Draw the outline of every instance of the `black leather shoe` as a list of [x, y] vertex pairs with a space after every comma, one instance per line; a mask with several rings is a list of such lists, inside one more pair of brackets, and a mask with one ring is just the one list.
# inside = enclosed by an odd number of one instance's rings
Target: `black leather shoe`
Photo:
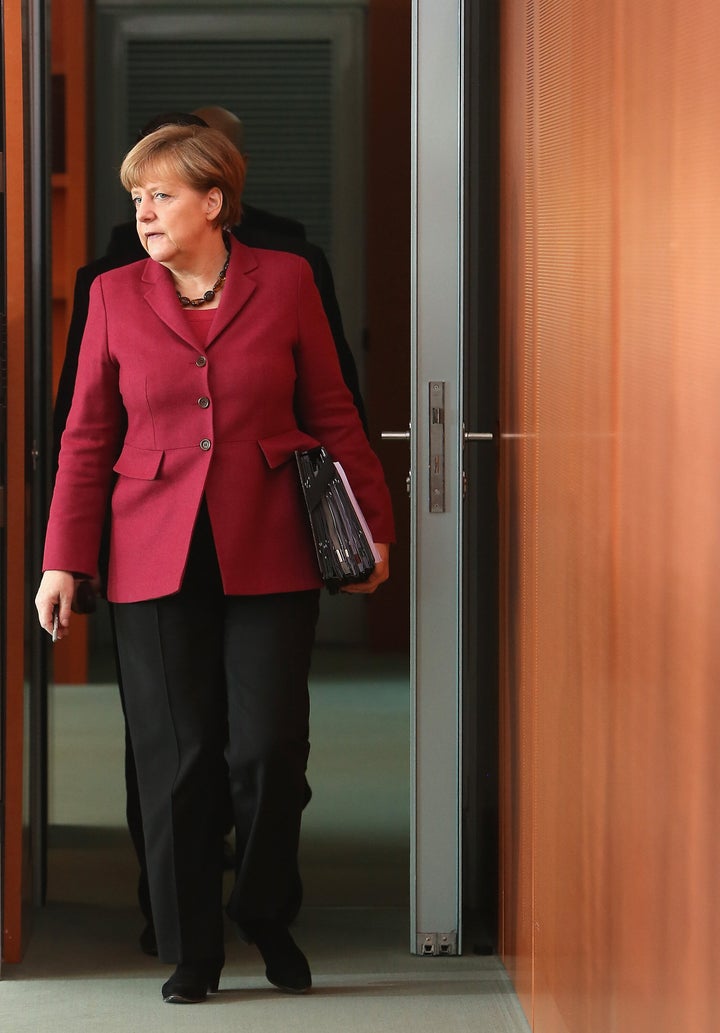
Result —
[[215, 993], [218, 989], [220, 974], [220, 968], [216, 964], [206, 965], [179, 964], [172, 975], [162, 987], [162, 995], [165, 1003], [182, 1004], [200, 1003], [205, 999], [208, 993]]
[[139, 939], [140, 949], [146, 954], [150, 956], [158, 956], [158, 950], [155, 932], [153, 924], [149, 922], [141, 932]]
[[262, 921], [254, 923], [247, 929], [258, 948], [266, 965], [266, 976], [269, 982], [283, 992], [298, 994], [306, 993], [312, 985], [311, 975], [307, 959], [295, 943], [286, 926], [278, 921]]

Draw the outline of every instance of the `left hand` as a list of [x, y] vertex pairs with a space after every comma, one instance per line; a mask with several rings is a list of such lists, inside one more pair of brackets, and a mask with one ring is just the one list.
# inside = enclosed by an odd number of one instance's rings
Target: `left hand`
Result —
[[71, 605], [74, 592], [74, 578], [71, 572], [59, 570], [46, 570], [43, 574], [35, 601], [39, 622], [42, 628], [52, 635], [54, 626], [54, 615], [57, 610], [58, 622], [56, 637], [57, 641], [68, 636], [71, 618]]
[[374, 543], [381, 557], [380, 561], [377, 561], [374, 570], [368, 579], [360, 583], [348, 585], [340, 590], [348, 594], [372, 594], [377, 588], [377, 587], [389, 578], [389, 544]]

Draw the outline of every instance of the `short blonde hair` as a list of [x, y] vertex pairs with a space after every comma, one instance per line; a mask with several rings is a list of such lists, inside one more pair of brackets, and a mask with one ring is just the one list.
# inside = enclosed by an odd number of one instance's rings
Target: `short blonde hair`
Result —
[[229, 228], [240, 222], [242, 210], [240, 201], [245, 181], [246, 165], [243, 156], [220, 131], [204, 126], [166, 125], [144, 137], [125, 156], [120, 171], [120, 178], [124, 189], [131, 191], [159, 175], [170, 175], [182, 181], [192, 188], [201, 192], [216, 188], [222, 192], [223, 200], [220, 211], [213, 223]]

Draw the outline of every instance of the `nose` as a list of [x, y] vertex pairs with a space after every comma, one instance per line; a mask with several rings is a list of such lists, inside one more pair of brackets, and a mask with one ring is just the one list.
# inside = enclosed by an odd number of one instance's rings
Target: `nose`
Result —
[[154, 211], [151, 198], [141, 198], [136, 205], [136, 220], [139, 222], [147, 222], [154, 218]]

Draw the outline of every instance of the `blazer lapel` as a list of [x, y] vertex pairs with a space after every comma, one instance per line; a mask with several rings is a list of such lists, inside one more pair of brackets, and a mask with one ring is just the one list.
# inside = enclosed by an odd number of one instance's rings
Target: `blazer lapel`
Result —
[[253, 293], [256, 287], [256, 280], [250, 275], [257, 267], [257, 263], [251, 250], [238, 242], [235, 238], [231, 236], [231, 257], [225, 283], [222, 288], [220, 302], [207, 343], [207, 348], [213, 342], [239, 313]]
[[[238, 314], [255, 290], [255, 281], [249, 274], [258, 266], [252, 251], [231, 237], [231, 258], [226, 279], [206, 347], [210, 345]], [[182, 308], [179, 303], [169, 272], [160, 264], [148, 258], [142, 277], [145, 290], [145, 300], [160, 319], [175, 333], [194, 348], [199, 350], [191, 334]]]
[[158, 317], [177, 335], [197, 350], [197, 346], [192, 338], [182, 307], [179, 303], [170, 273], [163, 266], [151, 259], [147, 259], [142, 276], [145, 300]]

